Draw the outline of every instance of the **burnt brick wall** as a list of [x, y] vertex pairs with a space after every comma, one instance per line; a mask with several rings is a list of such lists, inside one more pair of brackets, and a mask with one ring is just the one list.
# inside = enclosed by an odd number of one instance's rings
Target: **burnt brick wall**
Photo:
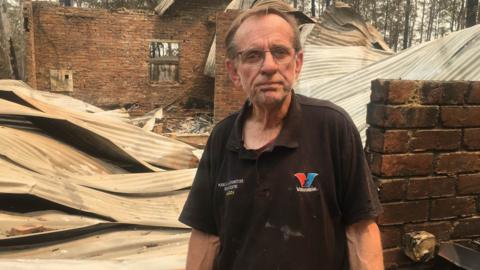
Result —
[[[209, 100], [213, 98], [214, 80], [202, 74], [215, 29], [215, 13], [224, 8], [224, 1], [196, 0], [198, 1], [178, 1], [162, 16], [141, 11], [67, 8], [37, 2], [33, 2], [33, 24], [35, 71], [36, 87], [41, 90], [50, 90], [50, 69], [66, 69], [73, 70], [73, 78], [74, 88], [72, 96], [99, 106], [107, 107], [119, 104], [138, 102], [143, 112], [158, 106], [164, 106], [189, 95], [195, 97]], [[148, 72], [148, 51], [150, 41], [155, 39], [178, 40], [180, 45], [179, 82], [164, 82], [150, 83]]]
[[215, 82], [214, 107], [214, 118], [216, 123], [232, 113], [240, 109], [246, 99], [246, 95], [242, 89], [236, 89], [230, 79], [224, 63], [225, 60], [226, 50], [224, 43], [225, 37], [231, 23], [240, 13], [240, 11], [234, 10], [230, 10], [226, 12], [217, 12], [216, 49], [216, 56], [215, 63], [216, 61], [215, 71], [216, 75]]
[[386, 269], [405, 266], [414, 267], [421, 264], [413, 264], [401, 251], [403, 233], [424, 230], [434, 234], [439, 241], [460, 241], [480, 237], [480, 105], [480, 82], [405, 81], [399, 80], [377, 80], [372, 82], [371, 102], [368, 106], [367, 122], [370, 126], [367, 131], [367, 154], [372, 171], [379, 187], [379, 193], [385, 212], [378, 220], [381, 228]]

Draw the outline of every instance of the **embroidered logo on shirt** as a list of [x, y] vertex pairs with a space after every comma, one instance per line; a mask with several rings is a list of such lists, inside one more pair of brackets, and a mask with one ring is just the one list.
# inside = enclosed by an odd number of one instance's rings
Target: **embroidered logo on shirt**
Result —
[[225, 192], [225, 196], [231, 196], [235, 194], [235, 190], [239, 187], [239, 185], [244, 183], [244, 179], [235, 179], [225, 182], [219, 183], [217, 184], [219, 188], [223, 188], [224, 192]]
[[300, 185], [301, 186], [296, 188], [298, 192], [311, 192], [319, 190], [316, 188], [318, 187], [312, 187], [313, 182], [315, 178], [318, 174], [316, 173], [308, 173], [306, 176], [305, 173], [296, 173], [294, 175], [300, 184]]

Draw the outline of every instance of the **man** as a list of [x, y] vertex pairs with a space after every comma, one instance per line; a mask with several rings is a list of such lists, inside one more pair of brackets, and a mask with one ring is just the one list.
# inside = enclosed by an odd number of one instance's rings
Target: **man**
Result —
[[296, 23], [292, 17], [274, 8], [258, 7], [245, 12], [234, 21], [226, 37], [227, 54], [226, 67], [235, 86], [244, 90], [248, 99], [241, 111], [226, 118], [215, 127], [209, 139], [190, 193], [180, 218], [182, 222], [193, 228], [187, 259], [187, 269], [352, 269], [383, 269], [382, 254], [378, 227], [373, 220], [381, 210], [366, 162], [358, 133], [351, 120], [343, 110], [330, 103], [294, 94], [293, 87], [302, 68], [303, 56]]

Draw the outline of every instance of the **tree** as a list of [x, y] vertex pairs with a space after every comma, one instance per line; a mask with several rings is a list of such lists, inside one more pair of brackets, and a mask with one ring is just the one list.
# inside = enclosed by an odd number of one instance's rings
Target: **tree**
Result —
[[403, 49], [405, 49], [408, 47], [409, 33], [409, 23], [411, 8], [411, 2], [410, 0], [406, 0], [405, 18], [404, 25], [403, 45]]
[[314, 17], [315, 17], [316, 11], [315, 5], [315, 1], [313, 0], [311, 0], [311, 16]]
[[465, 25], [467, 28], [475, 25], [477, 21], [476, 16], [477, 16], [478, 2], [480, 1], [476, 0], [467, 0], [466, 11], [466, 18]]

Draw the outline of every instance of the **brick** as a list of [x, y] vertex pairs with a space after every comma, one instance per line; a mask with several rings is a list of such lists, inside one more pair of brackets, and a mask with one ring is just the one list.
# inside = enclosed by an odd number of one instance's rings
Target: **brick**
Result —
[[475, 194], [480, 194], [480, 174], [472, 174], [468, 175], [459, 175], [458, 180], [458, 194], [462, 195]]
[[371, 96], [370, 100], [375, 103], [380, 103], [384, 104], [387, 100], [389, 84], [389, 80], [385, 80], [377, 79], [378, 80], [373, 80], [371, 83]]
[[459, 81], [453, 82], [443, 82], [429, 81], [424, 83], [420, 91], [420, 98], [422, 104], [451, 105], [459, 105], [464, 104], [464, 97], [468, 90], [470, 86], [468, 82]]
[[459, 148], [461, 143], [461, 130], [420, 130], [413, 133], [410, 144], [410, 149], [413, 151], [441, 150], [455, 150]]
[[[386, 270], [390, 270], [398, 269], [398, 267], [405, 266], [412, 264], [413, 262], [406, 256], [401, 248], [390, 248], [392, 249], [387, 249], [383, 251], [384, 262], [384, 266]], [[410, 269], [412, 268], [407, 268]]]
[[455, 179], [450, 177], [427, 177], [423, 178], [413, 178], [408, 181], [406, 197], [409, 200], [429, 198], [436, 197], [447, 196], [451, 196], [455, 194]]
[[405, 192], [407, 184], [407, 180], [405, 179], [388, 179], [386, 180], [380, 180], [378, 181], [379, 193], [379, 197], [382, 202], [397, 201], [402, 200], [405, 196]]
[[470, 129], [465, 129], [464, 132], [463, 140], [463, 144], [465, 147], [466, 148], [470, 150], [480, 150], [480, 128], [474, 128]]
[[456, 152], [454, 153], [440, 154], [436, 160], [435, 169], [436, 173], [441, 174], [452, 174], [461, 173], [476, 172], [480, 171], [480, 152]]
[[441, 121], [444, 127], [480, 127], [480, 106], [445, 106], [441, 108]]
[[428, 218], [428, 207], [429, 209], [428, 201], [424, 200], [420, 201], [400, 202], [391, 203], [387, 203], [383, 204], [384, 212], [379, 218], [379, 224], [384, 225], [388, 225], [401, 224], [409, 222], [413, 222], [426, 221]]
[[472, 82], [470, 88], [467, 98], [467, 103], [470, 104], [480, 104], [480, 82]]
[[426, 231], [431, 233], [436, 236], [437, 241], [443, 241], [450, 240], [453, 231], [453, 227], [452, 222], [448, 221], [443, 221], [441, 222], [430, 222], [424, 223], [410, 224], [404, 225], [404, 231], [405, 233], [409, 232], [418, 231]]
[[454, 238], [462, 238], [476, 236], [480, 236], [480, 217], [473, 217], [471, 218], [461, 219], [456, 221], [454, 224], [455, 224], [452, 236]]
[[[32, 11], [27, 12], [29, 32], [26, 36], [26, 58], [30, 83], [40, 90], [50, 90], [50, 69], [73, 69], [73, 82], [74, 90], [71, 96], [104, 108], [131, 103], [139, 103], [138, 114], [143, 114], [157, 106], [163, 106], [173, 103], [188, 94], [200, 99], [209, 101], [213, 99], [214, 80], [203, 74], [203, 67], [216, 29], [214, 25], [208, 23], [209, 17], [215, 16], [218, 11], [223, 12], [224, 4], [217, 1], [183, 1], [171, 7], [167, 13], [162, 16], [156, 16], [147, 12], [129, 10], [128, 12], [99, 9], [66, 8], [52, 5], [47, 6], [37, 2], [33, 3]], [[178, 40], [180, 44], [179, 73], [179, 82], [150, 83], [148, 66], [149, 44], [151, 39]]]
[[432, 128], [436, 126], [438, 121], [439, 110], [439, 106], [412, 106], [408, 105], [404, 106], [399, 106], [381, 105], [370, 103], [367, 108], [367, 123], [373, 126], [388, 128]]
[[433, 169], [433, 154], [429, 153], [419, 153], [417, 154], [392, 154], [386, 155], [374, 154], [373, 163], [371, 169], [374, 174], [378, 176], [394, 177], [399, 176], [399, 177], [408, 176], [423, 176], [431, 174]]
[[431, 201], [430, 218], [433, 219], [437, 219], [452, 218], [460, 216], [465, 216], [472, 215], [476, 213], [476, 201], [474, 197], [452, 197], [454, 198], [437, 199]]
[[402, 229], [398, 226], [381, 226], [380, 228], [382, 245], [383, 249], [395, 247], [400, 247], [402, 242]]
[[372, 83], [372, 93], [371, 98], [372, 102], [378, 103], [389, 104], [393, 105], [396, 104], [405, 104], [413, 102], [417, 99], [419, 99], [415, 97], [418, 96], [418, 90], [421, 86], [421, 83], [417, 81], [405, 80], [373, 80]]
[[404, 153], [408, 152], [409, 132], [406, 130], [390, 130], [384, 131], [380, 129], [369, 127], [367, 130], [367, 145], [371, 151], [382, 153]]

